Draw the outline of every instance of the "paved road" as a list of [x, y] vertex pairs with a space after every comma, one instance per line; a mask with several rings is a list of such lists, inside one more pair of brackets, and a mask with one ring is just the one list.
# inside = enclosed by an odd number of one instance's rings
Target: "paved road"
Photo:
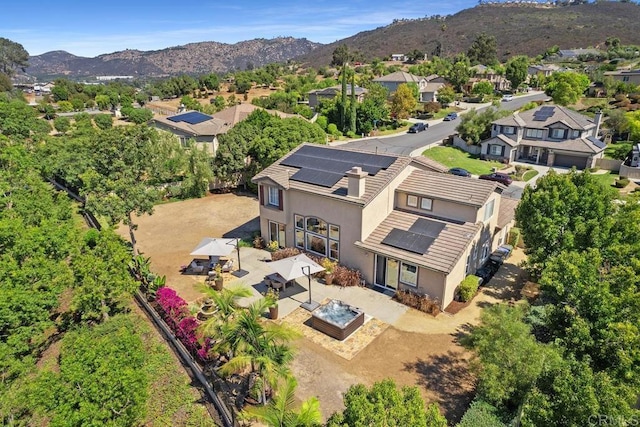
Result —
[[[354, 148], [381, 153], [385, 152], [390, 153], [406, 155], [412, 155], [413, 152], [420, 153], [429, 145], [440, 142], [455, 132], [455, 128], [459, 125], [459, 119], [447, 122], [441, 120], [429, 121], [429, 128], [425, 131], [415, 134], [410, 134], [406, 133], [385, 137], [375, 138], [366, 138], [344, 144], [342, 144], [346, 147]], [[540, 100], [548, 98], [544, 93], [537, 92], [533, 94], [516, 97], [513, 101], [507, 102], [501, 102], [500, 109], [516, 110], [526, 103], [536, 100]], [[488, 106], [482, 106], [478, 111], [484, 110]], [[465, 104], [468, 106], [473, 106], [473, 104]]]

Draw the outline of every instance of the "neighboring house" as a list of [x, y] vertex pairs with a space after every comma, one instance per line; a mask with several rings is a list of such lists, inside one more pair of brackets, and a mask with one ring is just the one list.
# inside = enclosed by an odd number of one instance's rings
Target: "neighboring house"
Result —
[[559, 66], [552, 64], [539, 64], [537, 65], [530, 65], [527, 70], [528, 77], [529, 79], [535, 76], [541, 75], [545, 77], [549, 77], [552, 74], [560, 70]]
[[603, 53], [603, 52], [597, 49], [585, 49], [579, 48], [581, 49], [567, 49], [558, 51], [558, 56], [564, 59], [576, 59], [582, 55], [599, 55]]
[[[342, 90], [341, 86], [333, 86], [328, 88], [313, 90], [308, 92], [309, 106], [310, 108], [314, 108], [319, 105], [322, 100], [331, 100], [340, 94]], [[368, 93], [367, 89], [355, 85], [355, 97], [357, 102], [362, 102], [366, 93]], [[351, 84], [347, 84], [347, 96], [351, 97], [352, 88]]]
[[359, 151], [313, 144], [303, 144], [252, 178], [259, 189], [261, 235], [269, 241], [276, 241], [282, 247], [295, 247], [339, 261], [343, 265], [360, 270], [367, 283], [383, 290], [409, 290], [438, 300], [444, 309], [453, 300], [456, 289], [467, 274], [471, 274], [486, 261], [493, 248], [505, 242], [508, 231], [513, 222], [513, 203], [501, 204], [501, 193], [504, 187], [494, 182], [455, 176], [446, 173], [447, 168], [428, 159]]
[[[225, 109], [213, 114], [212, 117], [224, 121], [227, 130], [244, 120], [252, 113], [257, 110], [264, 110], [262, 107], [247, 103], [242, 103]], [[275, 110], [265, 110], [272, 115], [276, 115], [281, 118], [302, 117], [298, 115], [286, 113]]]
[[151, 126], [171, 133], [177, 136], [182, 146], [185, 146], [188, 140], [193, 139], [199, 148], [205, 148], [208, 153], [214, 156], [218, 147], [218, 135], [226, 133], [230, 127], [228, 123], [221, 119], [213, 117], [197, 111], [190, 111], [171, 116], [164, 116], [156, 114], [150, 123]]
[[403, 54], [392, 54], [391, 56], [391, 60], [394, 61], [399, 61], [403, 62], [407, 60], [407, 56]]
[[617, 81], [628, 84], [640, 85], [640, 69], [635, 70], [621, 70], [606, 72], [604, 74], [605, 78], [607, 76], [611, 77]]
[[426, 77], [418, 76], [402, 71], [399, 71], [374, 79], [372, 81], [379, 84], [388, 89], [390, 94], [394, 93], [400, 84], [415, 83], [419, 89], [419, 102], [431, 102], [437, 100], [437, 93], [445, 84], [445, 79], [437, 75], [433, 75]]
[[528, 161], [548, 166], [575, 167], [579, 169], [594, 167], [597, 158], [602, 158], [606, 144], [597, 138], [602, 115], [598, 112], [594, 120], [562, 106], [543, 106], [536, 109], [516, 113], [493, 122], [491, 137], [481, 143], [481, 157], [485, 159], [498, 160], [506, 163], [517, 160]]
[[494, 86], [494, 90], [503, 91], [510, 89], [511, 85], [509, 81], [504, 76], [499, 74], [494, 70], [489, 67], [482, 65], [477, 65], [471, 69], [475, 73], [470, 79], [468, 84], [464, 88], [466, 92], [470, 93], [472, 90], [475, 84], [481, 81], [488, 81]]
[[632, 153], [630, 161], [630, 165], [631, 167], [640, 168], [640, 143], [638, 144], [634, 144], [632, 149]]

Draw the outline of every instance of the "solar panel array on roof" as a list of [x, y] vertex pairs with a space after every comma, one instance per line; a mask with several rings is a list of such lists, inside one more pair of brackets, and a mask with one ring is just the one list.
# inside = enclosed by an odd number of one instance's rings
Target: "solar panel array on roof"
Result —
[[174, 122], [185, 122], [193, 125], [201, 123], [212, 119], [212, 117], [197, 111], [193, 111], [178, 115], [169, 117], [167, 119]]
[[409, 229], [409, 231], [415, 233], [430, 237], [436, 238], [445, 227], [446, 226], [444, 223], [423, 218], [418, 218], [414, 223]]
[[383, 244], [418, 254], [424, 254], [433, 242], [434, 242], [435, 238], [394, 228], [389, 233], [381, 242]]
[[553, 116], [554, 112], [554, 107], [548, 106], [544, 106], [534, 113], [533, 120], [536, 121], [545, 121], [552, 116]]
[[292, 180], [314, 184], [326, 187], [333, 187], [353, 166], [359, 166], [370, 175], [376, 175], [381, 169], [385, 169], [392, 165], [396, 159], [395, 157], [365, 153], [361, 153], [342, 150], [334, 150], [312, 145], [306, 145], [282, 161], [280, 165], [301, 168], [291, 178]]
[[330, 188], [338, 182], [343, 176], [343, 174], [340, 174], [328, 172], [311, 168], [304, 168], [297, 171], [290, 179], [301, 182], [318, 185], [324, 187]]
[[592, 136], [586, 138], [591, 142], [597, 147], [602, 149], [606, 148], [606, 143], [605, 143], [597, 138]]

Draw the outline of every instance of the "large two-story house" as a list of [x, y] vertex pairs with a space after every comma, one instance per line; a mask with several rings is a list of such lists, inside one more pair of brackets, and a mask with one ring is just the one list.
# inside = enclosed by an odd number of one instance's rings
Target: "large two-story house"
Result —
[[414, 75], [410, 73], [402, 71], [398, 71], [393, 73], [373, 79], [372, 81], [381, 85], [386, 88], [389, 92], [391, 94], [395, 92], [400, 84], [414, 83], [418, 86], [419, 92], [419, 102], [433, 102], [437, 101], [437, 95], [439, 90], [446, 85], [444, 78], [436, 75], [432, 75], [425, 77]]
[[447, 174], [445, 167], [428, 159], [357, 151], [314, 144], [303, 144], [255, 176], [252, 180], [258, 187], [260, 206], [260, 221], [262, 236], [269, 241], [276, 241], [282, 247], [294, 247], [338, 261], [342, 264], [360, 270], [367, 284], [385, 289], [395, 290], [402, 289], [428, 295], [439, 301], [443, 309], [453, 300], [456, 289], [467, 274], [473, 274], [498, 244], [504, 243], [513, 218], [514, 199], [501, 199], [502, 186], [497, 183]]
[[602, 114], [598, 112], [593, 119], [562, 106], [542, 106], [535, 109], [522, 112], [516, 112], [510, 116], [492, 122], [491, 137], [481, 143], [481, 157], [485, 159], [498, 160], [507, 163], [513, 161], [526, 161], [549, 166], [574, 167], [581, 169], [594, 167], [597, 159], [602, 157], [606, 146], [597, 136], [599, 131]]

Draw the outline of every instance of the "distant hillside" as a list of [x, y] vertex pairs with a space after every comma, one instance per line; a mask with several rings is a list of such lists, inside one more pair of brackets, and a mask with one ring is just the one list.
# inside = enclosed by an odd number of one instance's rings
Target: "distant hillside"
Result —
[[442, 19], [401, 20], [387, 26], [360, 33], [353, 36], [318, 48], [296, 59], [316, 67], [330, 64], [332, 53], [337, 46], [345, 44], [352, 50], [360, 51], [366, 59], [381, 58], [397, 53], [407, 53], [417, 48], [430, 56], [440, 41], [445, 56], [467, 51], [476, 36], [483, 32], [495, 36], [497, 40], [499, 59], [504, 60], [513, 55], [520, 54], [535, 56], [542, 53], [549, 47], [556, 45], [563, 49], [603, 45], [607, 37], [618, 37], [623, 44], [640, 44], [640, 5], [610, 1], [568, 6], [549, 6], [526, 4], [487, 4], [468, 9]]
[[59, 76], [80, 77], [108, 75], [165, 76], [184, 74], [201, 74], [213, 72], [225, 72], [237, 69], [245, 69], [247, 65], [260, 66], [270, 63], [287, 61], [295, 57], [309, 52], [321, 45], [308, 40], [289, 37], [270, 39], [257, 39], [231, 44], [212, 42], [193, 43], [155, 51], [128, 50], [101, 55], [94, 58], [79, 57], [63, 51], [48, 52], [41, 55], [30, 57], [27, 73], [34, 76], [43, 77]]

